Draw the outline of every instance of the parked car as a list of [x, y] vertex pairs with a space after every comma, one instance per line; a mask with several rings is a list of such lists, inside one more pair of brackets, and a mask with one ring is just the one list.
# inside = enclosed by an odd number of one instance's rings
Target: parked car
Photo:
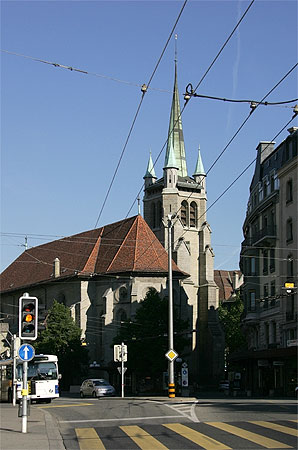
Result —
[[95, 398], [98, 397], [111, 396], [115, 396], [116, 392], [114, 387], [109, 384], [105, 379], [88, 379], [84, 381], [83, 382], [80, 388], [80, 397], [83, 398], [86, 396], [91, 396]]
[[224, 391], [229, 390], [230, 384], [228, 380], [222, 380], [221, 382], [220, 380], [219, 387], [219, 391]]

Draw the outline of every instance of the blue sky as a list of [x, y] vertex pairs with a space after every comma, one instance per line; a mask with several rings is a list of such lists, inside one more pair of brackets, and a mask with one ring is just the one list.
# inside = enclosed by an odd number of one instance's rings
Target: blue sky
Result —
[[[4, 52], [1, 53], [2, 112], [1, 117], [2, 145], [1, 161], [1, 272], [24, 250], [25, 235], [29, 246], [36, 246], [53, 239], [94, 228], [105, 197], [141, 98], [140, 85], [148, 82], [183, 4], [178, 1], [1, 1], [1, 48], [6, 51], [78, 68], [91, 73], [86, 75]], [[262, 1], [256, 0], [220, 56], [200, 86], [198, 94], [239, 99], [260, 100], [297, 63], [297, 1]], [[98, 226], [125, 218], [142, 186], [150, 149], [154, 160], [160, 152], [167, 138], [174, 74], [174, 42], [172, 38], [146, 94]], [[196, 86], [250, 2], [244, 1], [193, 1], [189, 0], [175, 30], [178, 35], [178, 78], [181, 106], [186, 85], [190, 82]], [[250, 112], [249, 104], [238, 104], [192, 97], [182, 115], [188, 170], [192, 176], [199, 144], [206, 172]], [[207, 176], [208, 205], [212, 204], [254, 158], [259, 141], [270, 141], [293, 115], [292, 104], [285, 106], [259, 106]], [[242, 229], [254, 164], [240, 179], [206, 214], [212, 230], [212, 244], [215, 254], [215, 269], [238, 269]], [[294, 70], [266, 100], [276, 102], [297, 98], [297, 70]], [[163, 176], [164, 150], [156, 165], [157, 177]], [[285, 130], [276, 141], [278, 145], [288, 134]], [[129, 215], [138, 214], [136, 203]]]

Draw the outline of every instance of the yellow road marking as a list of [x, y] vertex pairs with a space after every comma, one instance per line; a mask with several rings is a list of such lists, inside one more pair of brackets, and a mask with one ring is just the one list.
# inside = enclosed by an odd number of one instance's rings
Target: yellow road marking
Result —
[[94, 428], [76, 428], [75, 431], [77, 436], [80, 449], [81, 450], [105, 450], [105, 448], [101, 440], [96, 432]]
[[58, 405], [47, 405], [37, 406], [37, 408], [62, 408], [66, 407], [83, 406], [89, 406], [94, 404], [92, 403], [77, 403], [75, 404]]
[[277, 424], [265, 421], [251, 421], [249, 422], [258, 425], [274, 430], [291, 435], [295, 436], [296, 438], [298, 435], [298, 430], [296, 430], [292, 428]]
[[222, 430], [253, 442], [266, 448], [294, 448], [287, 445], [272, 439], [263, 436], [246, 430], [240, 428], [226, 423], [218, 422], [206, 422], [207, 424]]
[[163, 444], [153, 437], [139, 426], [120, 426], [121, 429], [137, 444], [140, 448], [145, 450], [160, 449], [168, 449]]
[[184, 425], [177, 423], [171, 424], [162, 424], [164, 426], [188, 439], [189, 440], [199, 445], [207, 450], [230, 450], [231, 448], [219, 442], [214, 439], [207, 436]]

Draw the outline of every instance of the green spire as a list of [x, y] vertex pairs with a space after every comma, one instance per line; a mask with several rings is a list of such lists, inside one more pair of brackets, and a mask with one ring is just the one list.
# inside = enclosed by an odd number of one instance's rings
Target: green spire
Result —
[[151, 150], [150, 152], [149, 159], [146, 174], [145, 172], [144, 178], [157, 178], [155, 172], [153, 163], [151, 154]]
[[183, 132], [182, 125], [180, 105], [177, 78], [177, 69], [176, 56], [175, 59], [175, 74], [174, 89], [171, 109], [169, 129], [168, 135], [167, 148], [164, 167], [169, 167], [169, 154], [173, 151], [177, 166], [179, 170], [178, 175], [183, 177], [187, 177], [187, 170], [185, 152]]
[[165, 167], [163, 168], [174, 168], [178, 169], [179, 167], [176, 160], [174, 150], [172, 143], [170, 145], [168, 156]]
[[200, 175], [206, 175], [203, 164], [201, 156], [200, 147], [200, 145], [198, 151], [198, 155], [197, 162], [195, 172], [193, 175], [193, 176]]

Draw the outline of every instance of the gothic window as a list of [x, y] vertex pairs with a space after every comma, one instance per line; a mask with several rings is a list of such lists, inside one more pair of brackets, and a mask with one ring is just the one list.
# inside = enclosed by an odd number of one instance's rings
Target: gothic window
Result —
[[117, 312], [116, 316], [116, 320], [122, 327], [123, 323], [123, 322], [127, 321], [127, 316], [126, 312], [122, 309], [121, 309]]
[[128, 297], [128, 292], [126, 287], [122, 286], [121, 288], [120, 286], [119, 293], [119, 301], [127, 301]]
[[287, 181], [286, 188], [286, 203], [292, 202], [293, 200], [293, 184], [291, 179]]
[[152, 228], [155, 228], [156, 226], [156, 207], [155, 203], [152, 203], [151, 206], [151, 222]]
[[156, 226], [159, 227], [161, 226], [162, 222], [163, 215], [162, 210], [162, 203], [159, 201], [158, 200], [156, 207], [157, 207], [156, 212]]
[[293, 225], [292, 220], [290, 217], [287, 221], [286, 226], [286, 238], [287, 242], [291, 242], [293, 239]]
[[185, 201], [184, 200], [181, 204], [181, 221], [183, 225], [184, 226], [188, 226], [188, 203]]
[[190, 227], [192, 227], [196, 228], [197, 226], [197, 204], [195, 202], [191, 202], [190, 207]]

